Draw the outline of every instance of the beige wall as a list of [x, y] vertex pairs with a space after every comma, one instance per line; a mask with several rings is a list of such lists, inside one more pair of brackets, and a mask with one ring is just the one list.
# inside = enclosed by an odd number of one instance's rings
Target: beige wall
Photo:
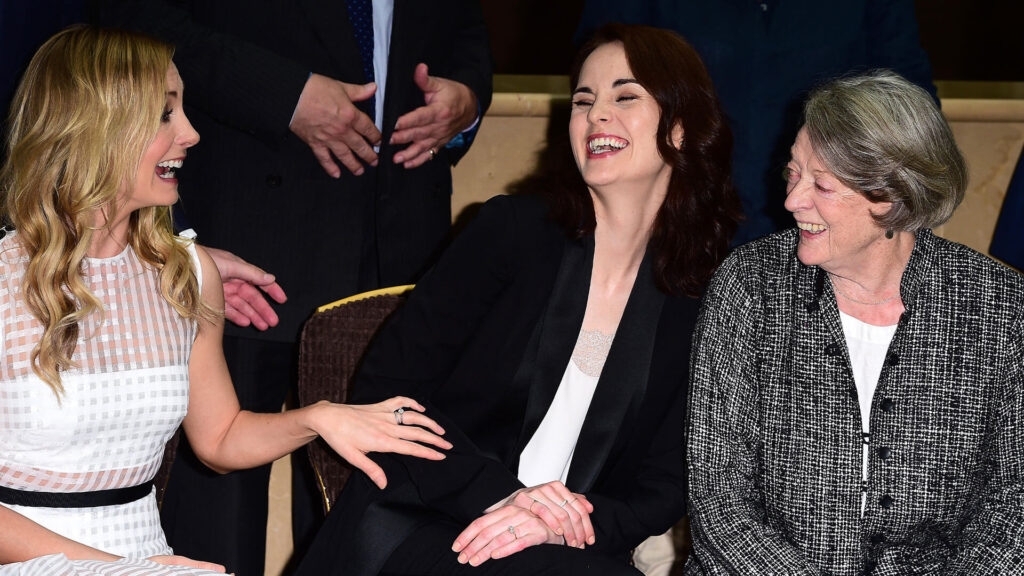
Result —
[[963, 203], [949, 222], [937, 230], [939, 234], [987, 254], [989, 245], [1008, 185], [1024, 142], [1024, 100], [943, 99], [943, 109], [950, 123], [958, 143], [968, 163], [970, 178], [967, 194]]

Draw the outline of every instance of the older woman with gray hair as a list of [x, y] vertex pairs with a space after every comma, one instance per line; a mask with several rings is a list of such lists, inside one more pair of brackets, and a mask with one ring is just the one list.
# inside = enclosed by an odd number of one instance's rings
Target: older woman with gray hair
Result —
[[797, 227], [739, 247], [719, 269], [707, 293], [696, 332], [692, 366], [689, 434], [690, 512], [695, 554], [687, 564], [686, 574], [1020, 574], [1024, 568], [1024, 286], [1021, 275], [965, 247], [936, 237], [929, 229], [945, 222], [965, 195], [966, 167], [948, 126], [928, 94], [892, 72], [880, 71], [830, 82], [811, 93], [787, 168], [787, 206]]

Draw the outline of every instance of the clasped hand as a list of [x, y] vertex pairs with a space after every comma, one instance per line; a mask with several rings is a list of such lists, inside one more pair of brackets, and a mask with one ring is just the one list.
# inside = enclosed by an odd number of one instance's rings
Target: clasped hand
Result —
[[585, 496], [571, 492], [559, 480], [520, 490], [489, 509], [486, 513], [472, 522], [455, 540], [452, 549], [459, 554], [458, 561], [477, 566], [489, 559], [502, 558], [538, 544], [567, 544], [581, 549], [595, 542], [595, 535], [590, 516], [594, 508]]
[[[307, 143], [323, 168], [331, 177], [338, 178], [342, 174], [335, 159], [356, 176], [364, 173], [363, 163], [376, 166], [379, 158], [373, 148], [380, 145], [382, 137], [372, 118], [357, 108], [354, 103], [369, 99], [376, 91], [376, 83], [360, 85], [346, 83], [312, 73], [300, 95], [290, 126], [291, 131]], [[437, 152], [456, 135], [470, 126], [476, 117], [477, 109], [476, 97], [468, 87], [458, 82], [429, 75], [427, 65], [420, 62], [414, 71], [413, 82], [423, 93], [424, 105], [400, 117], [396, 122], [390, 143], [410, 145], [394, 155], [393, 161], [408, 169], [417, 167], [436, 156]]]

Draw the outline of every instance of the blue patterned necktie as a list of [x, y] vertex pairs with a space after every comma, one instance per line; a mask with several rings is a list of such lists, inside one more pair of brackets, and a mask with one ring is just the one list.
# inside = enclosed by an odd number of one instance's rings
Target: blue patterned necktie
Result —
[[[371, 82], [375, 80], [374, 72], [373, 53], [374, 38], [373, 29], [373, 21], [372, 0], [346, 0], [350, 20], [355, 38], [360, 50], [366, 82]], [[367, 100], [371, 120], [375, 120], [375, 95]]]

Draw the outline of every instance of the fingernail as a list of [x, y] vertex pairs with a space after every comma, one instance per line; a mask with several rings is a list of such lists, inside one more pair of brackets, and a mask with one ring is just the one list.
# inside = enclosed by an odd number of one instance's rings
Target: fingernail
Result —
[[458, 562], [461, 564], [465, 564], [467, 562], [467, 558], [465, 554], [459, 554], [458, 558]]
[[594, 544], [596, 540], [594, 536], [592, 536], [587, 539], [588, 544], [592, 545]]
[[481, 562], [479, 556], [474, 556], [470, 561], [470, 565], [475, 566], [473, 567], [478, 566]]
[[396, 164], [400, 164], [404, 162], [405, 161], [404, 156], [403, 156], [399, 154], [394, 157], [394, 161]]
[[364, 171], [362, 168], [359, 168], [353, 173], [357, 176], [363, 175]]
[[452, 546], [452, 551], [456, 552], [460, 551], [462, 547], [458, 541], [456, 541]]
[[371, 162], [371, 166], [372, 166], [376, 167], [378, 164], [378, 160], [376, 159]]
[[559, 528], [555, 530], [556, 535], [560, 535], [560, 537], [563, 533], [563, 530], [560, 528]]

